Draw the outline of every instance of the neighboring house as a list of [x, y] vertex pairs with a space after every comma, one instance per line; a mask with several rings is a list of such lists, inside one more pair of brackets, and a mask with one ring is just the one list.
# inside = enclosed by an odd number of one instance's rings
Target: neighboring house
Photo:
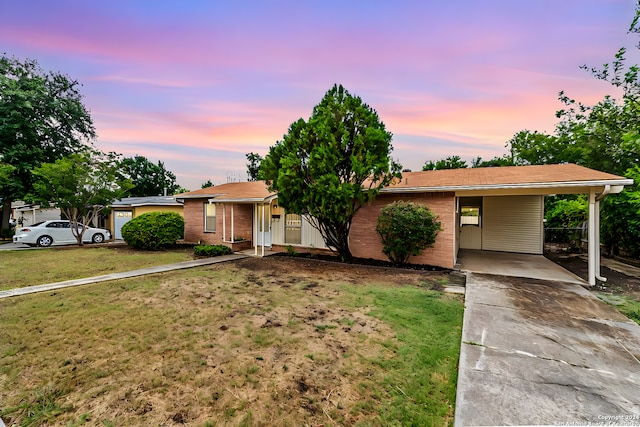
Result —
[[14, 201], [11, 205], [12, 214], [11, 218], [15, 220], [17, 228], [30, 225], [40, 222], [50, 220], [57, 220], [61, 219], [61, 210], [58, 208], [43, 208], [38, 204], [31, 204], [20, 201]]
[[[383, 206], [398, 200], [412, 201], [426, 205], [436, 214], [443, 228], [437, 237], [434, 247], [425, 250], [422, 255], [410, 258], [409, 262], [451, 268], [455, 266], [459, 249], [468, 249], [537, 254], [543, 254], [544, 236], [544, 196], [556, 194], [587, 194], [589, 198], [589, 280], [593, 285], [599, 272], [599, 221], [599, 201], [607, 195], [622, 191], [623, 186], [633, 184], [632, 180], [572, 164], [458, 169], [403, 173], [402, 179], [383, 189], [375, 201], [362, 207], [354, 217], [349, 237], [351, 253], [356, 257], [386, 260], [380, 239], [375, 230], [377, 218]], [[267, 247], [280, 251], [288, 245], [309, 248], [326, 248], [318, 233], [304, 218], [284, 212], [277, 204], [277, 194], [269, 192], [263, 181], [224, 184], [175, 196], [185, 203], [185, 241], [231, 244], [237, 236], [242, 237], [245, 247], [253, 247], [257, 253]]]
[[107, 220], [108, 224], [107, 228], [109, 229], [116, 240], [122, 239], [121, 229], [124, 224], [130, 220], [145, 213], [152, 212], [176, 212], [183, 216], [183, 204], [176, 200], [175, 196], [150, 196], [148, 197], [128, 197], [114, 202], [111, 206], [111, 211]]

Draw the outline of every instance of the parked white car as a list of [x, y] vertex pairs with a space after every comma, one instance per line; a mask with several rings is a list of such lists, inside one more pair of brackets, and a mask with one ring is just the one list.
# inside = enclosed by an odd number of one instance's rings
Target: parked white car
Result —
[[[13, 238], [13, 243], [22, 243], [31, 246], [35, 246], [48, 247], [52, 245], [77, 244], [77, 240], [70, 227], [70, 221], [66, 220], [51, 220], [38, 223], [17, 229]], [[83, 243], [101, 243], [112, 238], [109, 230], [87, 226], [83, 236]], [[83, 225], [78, 224], [79, 228]]]

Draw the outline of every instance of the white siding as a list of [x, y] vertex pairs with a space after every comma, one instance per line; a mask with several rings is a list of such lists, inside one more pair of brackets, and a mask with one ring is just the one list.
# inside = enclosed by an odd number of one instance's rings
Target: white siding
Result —
[[314, 248], [326, 248], [326, 246], [323, 238], [319, 231], [311, 225], [304, 215], [302, 218], [302, 242], [301, 246], [305, 247]]
[[482, 249], [486, 250], [538, 254], [543, 254], [543, 196], [496, 196], [483, 198], [483, 222]]
[[[319, 231], [313, 227], [311, 225], [304, 215], [302, 218], [301, 233], [301, 245], [291, 245], [297, 247], [320, 248], [327, 248]], [[283, 211], [280, 218], [274, 218], [272, 221], [272, 235], [274, 244], [286, 244], [284, 235], [285, 221], [285, 212]]]

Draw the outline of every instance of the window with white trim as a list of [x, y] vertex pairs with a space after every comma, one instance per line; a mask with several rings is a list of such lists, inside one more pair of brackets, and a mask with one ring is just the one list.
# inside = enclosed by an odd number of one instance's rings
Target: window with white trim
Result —
[[216, 232], [216, 205], [213, 203], [204, 203], [204, 232]]

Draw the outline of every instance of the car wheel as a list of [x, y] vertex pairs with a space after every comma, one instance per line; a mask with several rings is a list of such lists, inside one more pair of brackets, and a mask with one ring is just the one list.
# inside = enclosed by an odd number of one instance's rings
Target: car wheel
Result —
[[40, 237], [39, 237], [37, 241], [37, 245], [41, 247], [48, 247], [52, 245], [53, 241], [52, 237], [45, 235]]
[[92, 242], [95, 243], [102, 243], [104, 242], [104, 238], [103, 234], [99, 233], [92, 235]]

